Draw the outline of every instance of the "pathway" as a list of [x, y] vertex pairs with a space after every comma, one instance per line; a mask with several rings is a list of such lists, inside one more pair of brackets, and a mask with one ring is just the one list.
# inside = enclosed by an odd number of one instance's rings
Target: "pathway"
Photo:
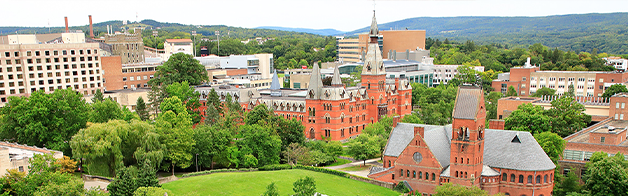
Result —
[[[363, 165], [365, 163], [362, 161], [354, 161], [354, 162], [336, 166], [328, 167], [325, 168], [330, 169], [342, 171], [351, 174], [364, 177], [368, 177], [367, 176], [370, 171], [370, 169], [368, 169], [357, 171], [344, 171], [340, 169], [345, 168], [355, 166]], [[375, 166], [382, 166], [382, 164], [377, 162], [381, 158], [374, 158], [376, 159], [372, 159], [366, 160], [366, 165]]]

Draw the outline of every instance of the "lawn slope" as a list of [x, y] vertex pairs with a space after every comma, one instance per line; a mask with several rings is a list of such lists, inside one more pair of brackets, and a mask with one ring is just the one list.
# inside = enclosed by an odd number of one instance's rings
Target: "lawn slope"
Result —
[[186, 178], [163, 184], [163, 188], [170, 190], [176, 195], [216, 195], [260, 195], [264, 193], [268, 184], [275, 182], [281, 195], [290, 195], [295, 193], [292, 190], [293, 184], [296, 180], [305, 176], [310, 176], [314, 178], [316, 182], [317, 192], [332, 196], [341, 195], [356, 195], [365, 196], [370, 195], [385, 196], [387, 195], [396, 196], [401, 194], [389, 189], [363, 182], [333, 175], [305, 170], [294, 169], [292, 170], [245, 172], [218, 173], [207, 175]]

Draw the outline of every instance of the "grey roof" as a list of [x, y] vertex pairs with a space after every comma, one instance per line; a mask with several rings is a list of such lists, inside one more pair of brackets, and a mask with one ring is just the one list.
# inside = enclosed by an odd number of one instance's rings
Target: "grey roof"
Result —
[[313, 91], [314, 97], [312, 98], [316, 99], [320, 99], [321, 93], [322, 93], [321, 90], [323, 86], [320, 71], [318, 65], [314, 64], [313, 66], [313, 70], [311, 74], [308, 88], [308, 92], [311, 91]]
[[450, 161], [450, 140], [451, 136], [450, 134], [451, 126], [424, 125], [420, 124], [399, 123], [392, 131], [384, 152], [384, 156], [391, 156], [398, 157], [412, 140], [414, 137], [414, 127], [424, 127], [424, 140], [441, 165], [444, 167], [448, 166]]
[[[485, 137], [484, 158], [484, 164], [491, 167], [531, 171], [548, 170], [553, 169], [556, 167], [537, 142], [532, 135], [528, 132], [500, 130], [486, 129]], [[521, 143], [512, 143], [513, 138], [518, 135], [518, 136]]]
[[[524, 171], [541, 171], [554, 169], [556, 167], [540, 146], [529, 132], [523, 132], [500, 130], [486, 129], [484, 144], [484, 164], [490, 167], [499, 168], [512, 169]], [[451, 125], [442, 126], [403, 123], [399, 123], [392, 131], [384, 152], [384, 156], [389, 156], [398, 157], [412, 140], [414, 136], [414, 127], [424, 127], [425, 133], [424, 139], [429, 148], [443, 168], [448, 168], [450, 160]], [[518, 134], [521, 143], [511, 143], [512, 139]]]
[[462, 119], [475, 119], [479, 108], [478, 107], [481, 95], [483, 94], [482, 89], [474, 86], [463, 86], [459, 87], [454, 109], [453, 112], [453, 118]]
[[275, 69], [272, 77], [272, 79], [270, 89], [273, 90], [279, 90], [280, 88], [281, 87], [279, 82], [278, 77], [276, 70]]
[[368, 175], [370, 175], [382, 172], [387, 171], [395, 167], [390, 167], [386, 168], [374, 166], [375, 167], [371, 167]]
[[481, 176], [499, 176], [500, 174], [500, 173], [486, 165], [483, 165], [482, 172], [481, 171]]
[[333, 76], [332, 79], [331, 84], [334, 85], [342, 85], [342, 82], [340, 76], [339, 70], [337, 64], [334, 68]]
[[373, 10], [373, 15], [372, 22], [369, 33], [370, 36], [377, 36], [379, 34], [378, 27], [376, 20], [375, 14], [375, 10]]

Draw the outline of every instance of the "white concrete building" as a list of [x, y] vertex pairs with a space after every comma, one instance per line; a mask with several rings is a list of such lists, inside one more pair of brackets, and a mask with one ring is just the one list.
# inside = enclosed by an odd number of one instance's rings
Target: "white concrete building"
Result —
[[167, 61], [171, 55], [178, 53], [183, 53], [191, 55], [193, 54], [193, 43], [191, 39], [167, 39], [164, 43], [164, 51], [163, 58], [162, 56], [163, 61]]

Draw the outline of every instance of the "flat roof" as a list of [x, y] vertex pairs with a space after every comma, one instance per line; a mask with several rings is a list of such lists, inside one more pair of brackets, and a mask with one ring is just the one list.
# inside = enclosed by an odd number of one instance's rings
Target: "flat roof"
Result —
[[[585, 130], [585, 132], [578, 135], [572, 138], [567, 140], [567, 142], [582, 143], [592, 143], [590, 142], [589, 141], [589, 134], [592, 133], [609, 133], [608, 131], [608, 127], [610, 126], [615, 127], [616, 133], [613, 134], [617, 134], [625, 130], [628, 126], [628, 121], [622, 120], [611, 120], [591, 130]], [[628, 146], [628, 140], [623, 142], [615, 146]]]

